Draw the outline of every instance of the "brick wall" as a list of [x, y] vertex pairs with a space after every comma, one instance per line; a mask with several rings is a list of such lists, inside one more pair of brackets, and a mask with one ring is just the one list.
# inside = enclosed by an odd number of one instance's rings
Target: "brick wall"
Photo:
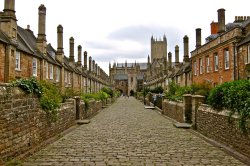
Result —
[[250, 157], [250, 135], [245, 135], [237, 128], [238, 122], [237, 117], [232, 118], [232, 123], [228, 123], [228, 111], [218, 112], [214, 111], [211, 107], [205, 105], [201, 105], [198, 109], [197, 113], [196, 126], [197, 130], [204, 135], [224, 144], [249, 157]]
[[167, 116], [179, 122], [183, 123], [184, 121], [184, 107], [182, 102], [176, 102], [165, 100], [164, 99], [163, 104], [162, 113]]

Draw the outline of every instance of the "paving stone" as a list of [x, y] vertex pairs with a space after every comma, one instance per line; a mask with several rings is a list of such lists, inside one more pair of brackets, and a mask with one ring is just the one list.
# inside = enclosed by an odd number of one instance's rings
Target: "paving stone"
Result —
[[62, 165], [116, 165], [171, 165], [175, 166], [184, 165], [245, 165], [218, 148], [211, 145], [185, 129], [175, 128], [171, 122], [155, 111], [150, 111], [145, 109], [143, 104], [132, 97], [128, 100], [124, 98], [120, 98], [112, 105], [97, 114], [88, 125], [82, 125], [52, 144], [31, 156], [23, 165], [26, 166], [53, 165], [57, 166]]

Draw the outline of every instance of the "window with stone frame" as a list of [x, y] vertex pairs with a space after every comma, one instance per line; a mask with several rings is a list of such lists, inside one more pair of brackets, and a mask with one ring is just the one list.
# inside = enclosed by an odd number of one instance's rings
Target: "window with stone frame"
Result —
[[225, 70], [229, 69], [229, 52], [228, 48], [224, 50], [224, 68]]
[[71, 73], [69, 71], [68, 76], [68, 84], [71, 84]]
[[68, 72], [66, 70], [64, 74], [64, 80], [66, 84], [68, 80], [66, 79], [68, 79], [67, 75], [68, 77]]
[[59, 82], [60, 80], [60, 68], [58, 66], [56, 69], [56, 82]]
[[206, 58], [206, 72], [209, 73], [210, 69], [210, 59], [208, 55]]
[[214, 71], [218, 71], [219, 65], [218, 67], [219, 63], [218, 58], [218, 54], [216, 53], [214, 53]]
[[48, 62], [45, 62], [46, 75], [46, 79], [49, 79], [49, 66]]
[[53, 79], [53, 66], [54, 65], [50, 64], [50, 79]]
[[21, 58], [20, 60], [21, 56], [20, 58], [20, 52], [18, 51], [16, 51], [16, 55], [15, 68], [16, 70], [20, 70], [20, 64]]
[[37, 60], [38, 59], [34, 58], [32, 60], [32, 76], [35, 76], [36, 78], [37, 74]]
[[203, 74], [203, 59], [201, 57], [199, 60], [199, 74]]
[[194, 75], [197, 75], [197, 63], [198, 62], [194, 61]]

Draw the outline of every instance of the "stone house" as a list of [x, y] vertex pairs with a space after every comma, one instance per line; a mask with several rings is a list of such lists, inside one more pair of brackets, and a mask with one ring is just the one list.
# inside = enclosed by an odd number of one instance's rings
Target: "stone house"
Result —
[[[15, 13], [15, 0], [5, 0], [5, 4], [3, 12], [0, 12], [0, 82], [9, 82], [16, 79], [23, 78], [35, 77], [39, 80], [45, 80], [55, 84], [62, 88], [72, 88], [78, 91], [85, 92], [97, 92], [104, 86], [109, 86], [109, 76], [95, 64], [95, 70], [87, 70], [87, 51], [84, 52], [84, 67], [82, 64], [82, 47], [78, 45], [78, 61], [75, 63], [74, 54], [74, 39], [72, 36], [69, 41], [70, 45], [70, 49], [69, 58], [64, 55], [63, 46], [63, 28], [60, 24], [57, 28], [57, 51], [51, 44], [47, 44], [45, 28], [46, 30], [46, 7], [42, 4], [38, 9], [39, 16], [38, 21], [38, 34], [37, 38], [31, 30], [29, 26], [25, 29], [17, 25], [17, 21]], [[93, 86], [91, 86], [90, 82], [94, 82]]]
[[218, 22], [211, 22], [211, 35], [206, 38], [206, 43], [202, 45], [201, 42], [201, 29], [199, 28], [196, 29], [196, 49], [191, 52], [192, 67], [192, 71], [193, 82], [198, 84], [204, 82], [209, 83], [212, 87], [222, 83], [234, 80], [243, 79], [249, 79], [249, 71], [247, 67], [249, 63], [248, 59], [249, 51], [249, 33], [250, 21], [249, 17], [237, 17], [233, 23], [229, 23], [225, 25], [225, 9], [218, 9]]

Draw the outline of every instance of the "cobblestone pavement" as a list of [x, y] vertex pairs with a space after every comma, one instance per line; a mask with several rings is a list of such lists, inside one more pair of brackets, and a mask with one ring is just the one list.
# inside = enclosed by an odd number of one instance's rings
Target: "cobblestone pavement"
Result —
[[24, 164], [25, 166], [46, 165], [66, 165], [70, 166], [75, 165], [100, 165], [144, 165], [151, 166], [155, 165], [159, 166], [164, 165], [213, 165], [244, 165], [244, 164], [217, 148], [209, 144], [200, 138], [184, 129], [178, 129], [174, 127], [171, 121], [154, 111], [145, 109], [142, 103], [131, 97], [127, 98], [118, 98], [116, 103], [105, 109], [91, 119], [91, 123], [81, 126], [45, 148], [29, 158]]

